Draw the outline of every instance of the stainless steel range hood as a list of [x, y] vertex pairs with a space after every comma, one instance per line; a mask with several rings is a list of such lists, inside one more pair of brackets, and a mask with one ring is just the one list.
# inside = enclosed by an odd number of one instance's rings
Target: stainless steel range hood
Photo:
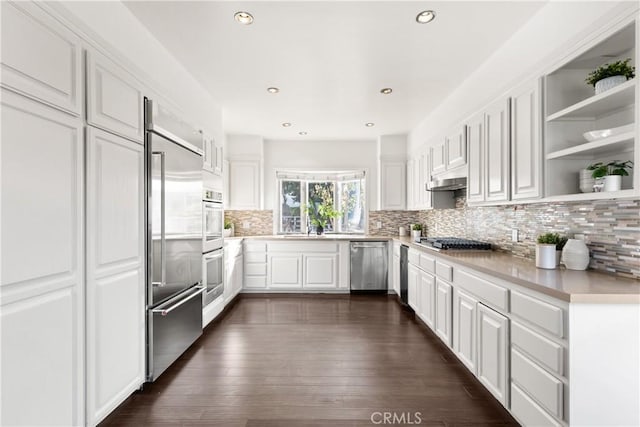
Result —
[[427, 191], [451, 191], [463, 189], [467, 188], [467, 171], [466, 167], [461, 167], [437, 176], [431, 176], [432, 180], [425, 185]]

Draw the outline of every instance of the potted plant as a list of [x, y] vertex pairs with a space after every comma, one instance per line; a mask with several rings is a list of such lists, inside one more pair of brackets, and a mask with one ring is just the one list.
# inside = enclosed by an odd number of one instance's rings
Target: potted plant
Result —
[[223, 236], [226, 237], [232, 237], [234, 233], [234, 229], [233, 224], [230, 219], [226, 218], [224, 220], [224, 225]]
[[556, 233], [548, 232], [537, 237], [536, 252], [536, 267], [546, 269], [554, 269], [560, 264], [561, 251], [568, 240], [567, 238]]
[[332, 223], [333, 219], [340, 217], [343, 213], [337, 210], [336, 211], [333, 201], [332, 190], [322, 184], [316, 184], [309, 196], [310, 200], [305, 206], [304, 210], [308, 217], [310, 223], [315, 227], [317, 235], [322, 235], [329, 224]]
[[631, 58], [627, 58], [627, 59], [605, 64], [588, 74], [587, 78], [585, 80], [587, 84], [594, 86], [596, 95], [623, 83], [635, 77], [635, 67], [628, 64]]
[[420, 224], [413, 224], [412, 226], [411, 235], [413, 240], [417, 242], [420, 242], [420, 240], [422, 232], [422, 225]]
[[604, 178], [604, 191], [619, 191], [621, 188], [622, 180], [622, 176], [628, 176], [629, 174], [628, 170], [632, 169], [633, 165], [633, 161], [629, 160], [625, 161], [614, 160], [607, 163], [601, 162], [595, 163], [588, 166], [586, 169], [592, 171], [592, 177], [595, 179]]

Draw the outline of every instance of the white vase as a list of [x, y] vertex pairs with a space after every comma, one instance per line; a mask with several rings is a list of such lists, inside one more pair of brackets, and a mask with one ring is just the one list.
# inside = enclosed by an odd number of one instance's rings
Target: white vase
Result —
[[626, 82], [627, 78], [623, 75], [619, 75], [617, 76], [613, 76], [605, 78], [600, 80], [595, 83], [595, 94], [597, 95], [601, 93], [611, 89], [617, 86]]
[[416, 242], [420, 242], [421, 234], [421, 230], [412, 230], [411, 232], [412, 240]]
[[620, 191], [621, 189], [622, 180], [622, 176], [620, 175], [608, 175], [604, 177], [604, 191]]
[[564, 247], [562, 251], [562, 262], [566, 267], [567, 269], [574, 270], [584, 270], [588, 267], [590, 259], [589, 256], [589, 250], [584, 241], [577, 239], [569, 239]]
[[559, 261], [555, 244], [536, 244], [536, 267], [544, 269], [555, 269], [557, 266]]
[[590, 193], [594, 191], [595, 180], [592, 176], [592, 171], [585, 169], [581, 169], [579, 176], [579, 187], [581, 192], [586, 193]]

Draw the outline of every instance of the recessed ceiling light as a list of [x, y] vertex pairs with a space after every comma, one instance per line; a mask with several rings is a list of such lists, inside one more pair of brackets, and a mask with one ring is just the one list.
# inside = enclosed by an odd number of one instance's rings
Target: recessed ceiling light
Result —
[[388, 94], [392, 93], [393, 90], [390, 88], [384, 88], [379, 91], [383, 94]]
[[375, 124], [371, 122], [369, 122], [364, 125], [367, 127], [373, 127]]
[[430, 10], [426, 10], [419, 13], [416, 17], [416, 22], [417, 22], [421, 24], [425, 24], [430, 22], [434, 20], [436, 15], [434, 11]]
[[302, 131], [298, 133], [300, 134], [299, 135], [303, 136], [308, 134], [307, 133], [306, 131]]
[[239, 11], [234, 14], [234, 19], [238, 22], [244, 25], [250, 25], [254, 20], [253, 16], [250, 13], [242, 11]]
[[291, 127], [292, 125], [291, 123], [287, 122], [281, 124], [283, 125], [281, 126], [286, 127]]
[[279, 92], [279, 88], [275, 87], [271, 87], [267, 88], [267, 90], [269, 93], [277, 93]]

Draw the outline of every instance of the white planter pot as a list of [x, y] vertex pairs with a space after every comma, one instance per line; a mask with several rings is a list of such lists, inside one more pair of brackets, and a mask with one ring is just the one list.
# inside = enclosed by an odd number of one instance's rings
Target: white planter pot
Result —
[[619, 76], [613, 76], [602, 79], [595, 83], [595, 93], [596, 95], [611, 89], [617, 86], [626, 82], [627, 78], [621, 75]]
[[608, 175], [604, 177], [604, 191], [620, 191], [621, 189], [622, 180], [622, 176], [618, 175]]
[[234, 231], [230, 228], [228, 229], [223, 229], [223, 237], [232, 237], [232, 231]]
[[595, 180], [592, 176], [592, 171], [585, 169], [581, 169], [580, 174], [579, 187], [581, 192], [586, 193], [590, 193], [594, 191]]
[[554, 269], [558, 266], [559, 262], [559, 255], [555, 244], [536, 244], [536, 267], [544, 269]]
[[420, 242], [421, 234], [421, 230], [412, 230], [411, 232], [412, 240], [416, 242]]
[[562, 262], [566, 267], [567, 269], [574, 270], [584, 270], [588, 267], [590, 259], [589, 256], [589, 250], [584, 241], [577, 239], [569, 239], [566, 244], [562, 252]]

